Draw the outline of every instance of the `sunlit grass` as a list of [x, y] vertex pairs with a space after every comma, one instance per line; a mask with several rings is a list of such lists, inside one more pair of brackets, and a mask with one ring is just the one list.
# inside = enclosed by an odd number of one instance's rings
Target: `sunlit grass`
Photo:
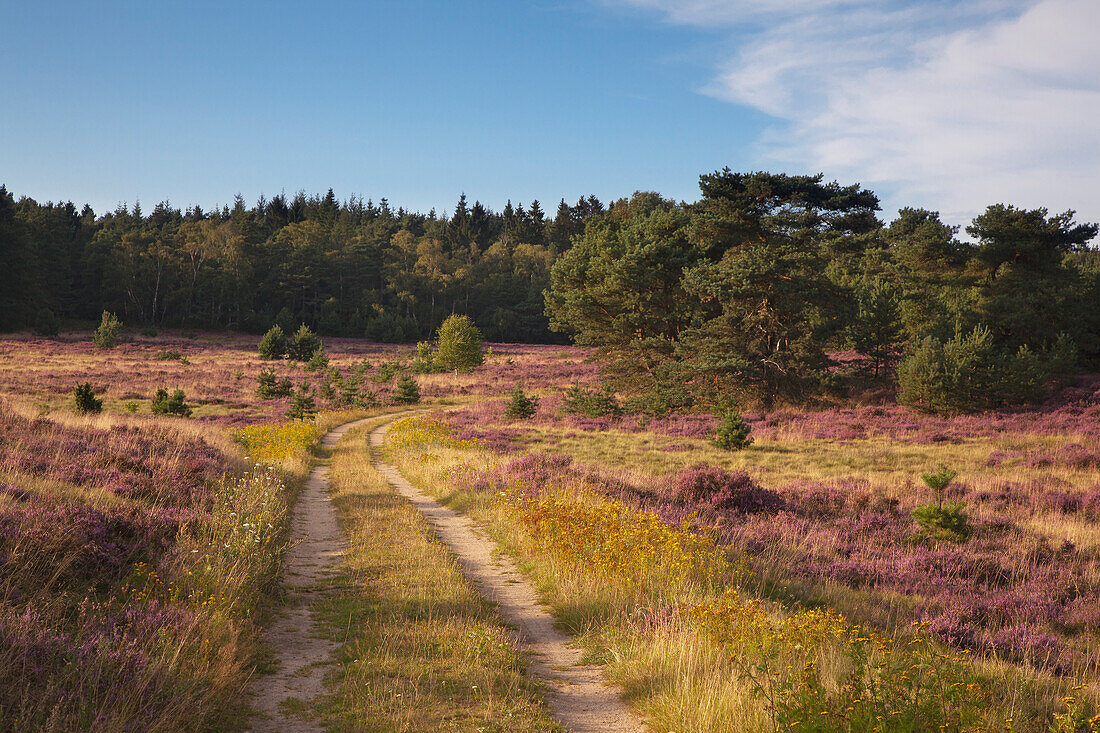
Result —
[[344, 730], [453, 730], [540, 731], [556, 730], [533, 682], [525, 676], [526, 663], [513, 634], [463, 576], [451, 554], [436, 541], [419, 513], [397, 494], [371, 464], [367, 440], [371, 423], [344, 438], [332, 455], [332, 497], [349, 546], [337, 585], [321, 609], [327, 634], [341, 645], [333, 693], [318, 709], [323, 719]]

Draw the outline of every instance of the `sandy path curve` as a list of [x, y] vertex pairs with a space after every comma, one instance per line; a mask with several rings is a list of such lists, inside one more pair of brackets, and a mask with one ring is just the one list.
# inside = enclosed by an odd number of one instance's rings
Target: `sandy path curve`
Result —
[[[502, 617], [517, 629], [524, 647], [533, 653], [531, 673], [546, 684], [547, 698], [553, 716], [568, 729], [580, 733], [595, 731], [602, 733], [639, 733], [645, 730], [643, 723], [631, 713], [616, 691], [603, 680], [599, 667], [581, 664], [582, 651], [569, 646], [570, 638], [554, 628], [552, 615], [540, 605], [534, 589], [507, 557], [493, 557], [495, 543], [476, 531], [473, 522], [467, 517], [442, 506], [418, 490], [391, 465], [379, 460], [375, 455], [375, 466], [396, 490], [413, 504], [428, 520], [441, 540], [456, 556], [465, 574], [488, 600], [496, 604]], [[391, 424], [387, 422], [370, 433], [370, 445], [380, 447]]]
[[[324, 730], [319, 724], [294, 715], [292, 710], [280, 706], [289, 698], [307, 703], [323, 691], [322, 678], [327, 667], [332, 664], [336, 643], [315, 634], [312, 606], [327, 593], [326, 582], [343, 553], [343, 545], [334, 510], [328, 495], [328, 465], [320, 465], [313, 468], [293, 510], [290, 533], [291, 548], [287, 555], [284, 581], [288, 594], [288, 600], [283, 612], [263, 633], [263, 642], [274, 652], [276, 668], [274, 673], [256, 678], [252, 686], [254, 706], [259, 714], [251, 720], [251, 730], [266, 733], [312, 733]], [[332, 430], [322, 438], [321, 447], [332, 448], [347, 431], [372, 418], [347, 423]]]

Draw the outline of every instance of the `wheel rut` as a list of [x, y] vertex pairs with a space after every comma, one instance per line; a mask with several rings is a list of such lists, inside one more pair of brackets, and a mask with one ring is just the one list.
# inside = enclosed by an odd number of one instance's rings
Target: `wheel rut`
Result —
[[[296, 715], [323, 691], [322, 677], [332, 664], [336, 644], [316, 633], [313, 606], [329, 591], [328, 582], [344, 550], [334, 508], [329, 499], [328, 465], [320, 465], [313, 468], [293, 510], [290, 532], [291, 548], [287, 554], [284, 583], [289, 597], [283, 612], [263, 633], [263, 642], [274, 653], [276, 669], [274, 673], [256, 678], [252, 686], [253, 704], [259, 714], [250, 721], [252, 731], [267, 733], [312, 733], [325, 730], [320, 724]], [[332, 448], [344, 434], [370, 418], [344, 424], [327, 433], [320, 444], [325, 448]]]
[[[375, 467], [399, 493], [414, 505], [430, 523], [440, 540], [453, 552], [466, 575], [486, 599], [495, 603], [502, 618], [517, 629], [524, 648], [532, 654], [531, 674], [545, 684], [551, 713], [565, 727], [577, 733], [641, 733], [646, 728], [621, 700], [617, 690], [606, 683], [598, 666], [581, 664], [582, 651], [570, 645], [571, 638], [555, 629], [553, 616], [539, 603], [537, 593], [509, 559], [495, 555], [495, 543], [478, 532], [469, 518], [441, 505], [417, 489], [393, 466], [378, 459], [375, 455]], [[387, 423], [370, 432], [371, 447], [380, 447], [391, 424]]]

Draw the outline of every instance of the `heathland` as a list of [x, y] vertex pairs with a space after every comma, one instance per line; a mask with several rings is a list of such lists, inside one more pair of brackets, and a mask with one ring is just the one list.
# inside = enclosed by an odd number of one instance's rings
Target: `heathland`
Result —
[[[599, 388], [600, 368], [576, 347], [491, 344], [482, 364], [467, 371], [413, 370], [426, 349], [328, 339], [326, 366], [259, 359], [255, 337], [176, 333], [125, 340], [112, 349], [96, 349], [84, 332], [51, 339], [23, 336], [0, 340], [3, 441], [0, 445], [3, 715], [8, 729], [240, 728], [247, 713], [246, 680], [265, 665], [256, 630], [279, 604], [278, 578], [288, 509], [323, 424], [394, 409], [402, 373], [414, 377], [426, 415], [394, 425], [386, 451], [412, 481], [481, 522], [536, 580], [548, 604], [656, 730], [760, 729], [882, 730], [1087, 728], [1097, 697], [1097, 644], [1100, 632], [1100, 380], [1083, 373], [1037, 406], [990, 409], [954, 419], [921, 413], [875, 394], [830, 405], [742, 413], [754, 442], [735, 452], [713, 445], [721, 417], [703, 413], [663, 416], [590, 408], [618, 401]], [[513, 640], [370, 469], [362, 445], [334, 463], [335, 495], [350, 545], [340, 591], [321, 612], [343, 650], [327, 678], [331, 695], [311, 708], [321, 719], [350, 730], [368, 720], [465, 729], [491, 723], [509, 731], [546, 725]], [[965, 516], [965, 531], [929, 532], [912, 511], [937, 499], [920, 478], [942, 464], [957, 472], [941, 499]], [[285, 420], [302, 381], [310, 381], [318, 423]], [[160, 388], [184, 391], [188, 418], [151, 413]], [[270, 368], [296, 386], [289, 395], [259, 399], [260, 373]], [[78, 415], [71, 394], [77, 382], [87, 382], [104, 411]], [[530, 409], [514, 409], [519, 386]]]
[[[675, 202], [645, 191], [606, 205], [589, 196], [547, 218], [537, 202], [496, 213], [462, 198], [451, 217], [303, 194], [213, 210], [124, 207], [108, 214], [15, 198], [0, 186], [0, 329], [24, 330], [0, 340], [0, 713], [8, 729], [238, 729], [248, 723], [248, 680], [279, 663], [278, 650], [264, 650], [259, 630], [289, 601], [281, 588], [292, 506], [309, 470], [327, 462], [346, 553], [314, 602], [314, 621], [336, 650], [319, 697], [283, 701], [282, 714], [338, 729], [552, 730], [556, 725], [520, 639], [375, 468], [383, 458], [423, 492], [471, 518], [528, 576], [560, 623], [654, 730], [1097, 730], [1100, 680], [1100, 256], [1091, 243], [1099, 228], [1073, 216], [995, 203], [971, 222], [963, 239], [934, 212], [907, 208], [885, 224], [873, 191], [808, 176], [723, 171], [701, 176], [698, 202]], [[318, 446], [323, 429], [367, 417], [331, 450]], [[392, 420], [382, 452], [368, 451], [363, 431]]]

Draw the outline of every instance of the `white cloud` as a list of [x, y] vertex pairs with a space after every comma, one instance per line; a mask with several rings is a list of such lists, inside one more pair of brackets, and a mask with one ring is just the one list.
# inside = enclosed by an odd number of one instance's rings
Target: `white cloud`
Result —
[[715, 97], [759, 109], [783, 121], [761, 141], [761, 164], [777, 163], [791, 170], [819, 170], [844, 182], [857, 180], [885, 195], [887, 206], [919, 205], [937, 209], [952, 223], [966, 223], [989, 203], [1000, 202], [1059, 211], [1073, 207], [1085, 221], [1100, 219], [1100, 46], [1093, 37], [1100, 24], [1100, 1], [1088, 0], [901, 2], [787, 0], [783, 2], [626, 0], [630, 5], [662, 11], [670, 22], [728, 29], [735, 48], [702, 91]]

